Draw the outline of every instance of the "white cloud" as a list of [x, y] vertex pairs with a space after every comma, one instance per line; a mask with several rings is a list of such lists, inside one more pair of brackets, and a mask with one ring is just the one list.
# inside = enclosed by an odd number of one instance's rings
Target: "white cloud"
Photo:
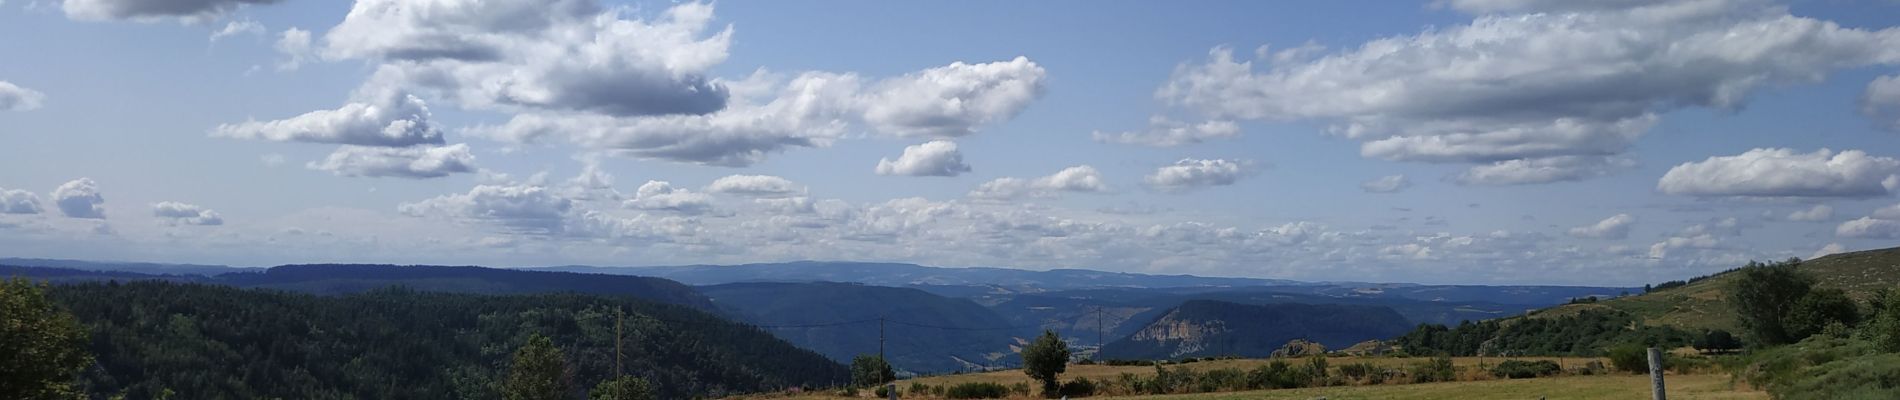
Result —
[[1875, 210], [1871, 216], [1877, 219], [1900, 220], [1900, 204], [1889, 205]]
[[0, 214], [40, 214], [42, 210], [38, 196], [31, 192], [24, 190], [0, 188]]
[[72, 218], [97, 219], [105, 219], [104, 210], [102, 206], [105, 201], [98, 188], [97, 184], [89, 178], [80, 178], [63, 184], [52, 192], [53, 201], [65, 216]]
[[[945, 70], [1034, 69], [1039, 80], [1040, 68], [1020, 57], [1012, 61], [970, 65], [958, 63], [868, 85], [858, 75], [807, 71], [789, 79], [761, 71], [741, 81], [721, 81], [731, 89], [731, 98], [725, 109], [705, 115], [672, 115], [631, 117], [591, 114], [522, 114], [499, 126], [481, 126], [470, 130], [471, 134], [520, 143], [532, 143], [546, 137], [560, 137], [585, 146], [610, 150], [633, 157], [722, 166], [750, 166], [770, 154], [790, 148], [824, 146], [841, 137], [854, 122], [865, 122], [883, 134], [897, 136], [956, 136], [973, 132], [977, 127], [1013, 116], [1021, 107], [1020, 102], [996, 100], [1024, 83], [1010, 80], [1025, 79], [1006, 74], [959, 74]], [[929, 90], [940, 95], [956, 94], [968, 97], [945, 100], [943, 104], [964, 104], [971, 108], [953, 116], [933, 114], [953, 112], [944, 105], [935, 106], [886, 104], [901, 93], [919, 90], [920, 79], [947, 75], [959, 77], [939, 85], [970, 86], [964, 89]], [[991, 82], [967, 82], [976, 78], [995, 79]], [[1007, 103], [1008, 109], [998, 109], [997, 102]], [[899, 115], [906, 112], [919, 113], [911, 116]]]
[[567, 213], [575, 206], [572, 200], [558, 196], [542, 186], [528, 185], [478, 185], [465, 194], [452, 194], [399, 205], [398, 210], [403, 214], [418, 217], [443, 217], [453, 219], [497, 223], [512, 229], [532, 233], [559, 233], [565, 230]]
[[221, 215], [214, 211], [190, 204], [169, 201], [152, 204], [153, 215], [170, 223], [206, 226], [216, 226], [224, 223]]
[[1847, 221], [1838, 226], [1835, 233], [1837, 237], [1854, 238], [1887, 239], [1900, 238], [1900, 220], [1884, 219], [1879, 219], [1867, 217]]
[[971, 171], [971, 167], [965, 163], [956, 143], [944, 140], [936, 140], [920, 144], [907, 146], [897, 160], [882, 157], [875, 168], [876, 173], [882, 175], [927, 176], [956, 176], [962, 173]]
[[92, 21], [113, 20], [154, 21], [169, 19], [190, 23], [211, 20], [223, 15], [244, 5], [277, 3], [282, 0], [63, 0], [62, 5], [63, 12], [71, 19]]
[[1593, 224], [1571, 228], [1567, 233], [1572, 236], [1581, 238], [1620, 239], [1627, 238], [1630, 230], [1636, 219], [1628, 214], [1617, 214]]
[[476, 171], [475, 158], [465, 143], [446, 146], [417, 146], [397, 148], [346, 145], [339, 148], [322, 161], [308, 163], [306, 167], [315, 170], [327, 171], [339, 176], [360, 177], [389, 177], [419, 179], [443, 177], [456, 173], [467, 173]]
[[261, 155], [259, 159], [265, 166], [274, 168], [282, 165], [289, 161], [283, 154], [273, 153], [269, 153], [267, 154]]
[[1394, 193], [1402, 191], [1413, 185], [1404, 174], [1385, 176], [1362, 182], [1360, 186], [1365, 192], [1372, 193]]
[[1669, 170], [1658, 182], [1658, 190], [1668, 194], [1701, 197], [1870, 197], [1891, 194], [1900, 184], [1900, 161], [1893, 158], [1872, 156], [1858, 150], [1848, 150], [1837, 153], [1824, 149], [1809, 153], [1799, 153], [1794, 150], [1757, 148], [1736, 156], [1716, 156], [1700, 162], [1684, 163]]
[[708, 211], [712, 208], [712, 200], [710, 196], [682, 188], [674, 188], [668, 181], [648, 181], [637, 189], [635, 197], [624, 202], [625, 207], [643, 210], [653, 210], [677, 212], [683, 214], [699, 214]]
[[287, 119], [271, 121], [251, 121], [235, 124], [222, 124], [212, 131], [212, 136], [229, 138], [345, 144], [362, 146], [403, 147], [415, 145], [439, 145], [444, 143], [441, 132], [432, 121], [428, 107], [421, 99], [411, 95], [397, 93], [385, 95], [369, 102], [351, 102], [338, 109], [315, 111]]
[[265, 31], [265, 27], [261, 24], [248, 19], [244, 20], [229, 21], [223, 28], [213, 32], [208, 39], [214, 43], [226, 38], [243, 34], [256, 35], [263, 35]]
[[1661, 259], [1668, 258], [1671, 251], [1681, 249], [1714, 249], [1721, 243], [1710, 234], [1700, 234], [1692, 236], [1676, 236], [1667, 238], [1652, 245], [1649, 251], [1649, 258], [1654, 259]]
[[738, 195], [752, 197], [785, 197], [803, 192], [800, 188], [790, 180], [778, 176], [760, 175], [731, 175], [717, 179], [706, 188], [707, 192]]
[[1892, 75], [1877, 78], [1869, 84], [1861, 100], [1863, 113], [1873, 119], [1878, 126], [1889, 130], [1900, 131], [1900, 75]]
[[1098, 131], [1092, 132], [1091, 137], [1098, 142], [1143, 145], [1157, 147], [1170, 147], [1198, 143], [1212, 139], [1225, 139], [1237, 136], [1240, 130], [1237, 123], [1227, 120], [1215, 120], [1196, 123], [1190, 123], [1173, 120], [1160, 116], [1152, 116], [1150, 120], [1148, 129], [1144, 131], [1135, 131], [1112, 133]]
[[[1748, 2], [1698, 1], [1556, 7], [1554, 2], [1469, 7], [1482, 10], [1550, 11], [1517, 15], [1484, 15], [1467, 24], [1369, 41], [1358, 46], [1312, 58], [1237, 60], [1229, 48], [1214, 48], [1205, 62], [1181, 65], [1156, 96], [1171, 105], [1198, 111], [1211, 119], [1314, 120], [1331, 123], [1334, 134], [1362, 142], [1361, 155], [1386, 160], [1511, 166], [1499, 162], [1535, 162], [1555, 157], [1604, 157], [1622, 154], [1667, 112], [1686, 107], [1739, 108], [1759, 87], [1819, 81], [1835, 70], [1900, 63], [1900, 28], [1869, 31], [1787, 14], [1785, 7]], [[1584, 178], [1595, 175], [1570, 172], [1514, 181], [1528, 183]], [[1472, 171], [1475, 183], [1481, 177], [1495, 173]]]
[[886, 80], [872, 88], [864, 98], [863, 120], [880, 132], [907, 137], [959, 137], [975, 133], [978, 127], [1014, 117], [1041, 95], [1045, 70], [1025, 57], [1017, 57], [1010, 61], [975, 64], [956, 63]]
[[7, 81], [0, 81], [0, 111], [26, 111], [40, 108], [46, 96], [42, 93], [31, 89], [21, 87]]
[[1146, 176], [1143, 181], [1151, 187], [1161, 191], [1177, 192], [1207, 187], [1232, 185], [1240, 179], [1253, 173], [1251, 163], [1245, 160], [1203, 159], [1188, 158], [1178, 161], [1172, 165], [1160, 167], [1153, 173]]
[[1829, 220], [1833, 218], [1834, 209], [1830, 206], [1822, 204], [1823, 205], [1816, 205], [1806, 210], [1798, 210], [1787, 214], [1786, 219], [1790, 221], [1803, 222], [1820, 222]]
[[1535, 184], [1569, 181], [1576, 181], [1598, 176], [1606, 175], [1617, 169], [1634, 166], [1634, 162], [1628, 159], [1618, 158], [1608, 159], [1600, 157], [1578, 156], [1559, 156], [1543, 158], [1506, 160], [1484, 165], [1473, 166], [1454, 177], [1453, 181], [1463, 185], [1512, 185]]
[[276, 41], [274, 46], [276, 50], [284, 55], [285, 59], [278, 64], [277, 68], [281, 71], [293, 71], [299, 69], [301, 65], [314, 56], [311, 32], [295, 27], [291, 27], [282, 32], [280, 38]]
[[1829, 243], [1818, 250], [1809, 257], [1807, 259], [1811, 260], [1834, 254], [1844, 253], [1846, 250], [1844, 246], [1838, 243]]
[[711, 4], [689, 3], [672, 6], [652, 20], [629, 17], [627, 7], [604, 8], [594, 0], [506, 0], [484, 1], [428, 0], [418, 2], [395, 0], [358, 0], [344, 20], [326, 34], [324, 56], [334, 59], [367, 59], [383, 61], [398, 85], [431, 89], [468, 107], [585, 112], [616, 116], [707, 114], [726, 107], [727, 88], [704, 77], [704, 72], [726, 59], [732, 31], [709, 29], [714, 15]]
[[1026, 179], [1011, 177], [999, 178], [980, 185], [969, 193], [970, 197], [981, 199], [1002, 200], [1024, 197], [1053, 197], [1063, 192], [1105, 192], [1110, 190], [1096, 169], [1087, 165], [1066, 168], [1051, 175], [1033, 179]]

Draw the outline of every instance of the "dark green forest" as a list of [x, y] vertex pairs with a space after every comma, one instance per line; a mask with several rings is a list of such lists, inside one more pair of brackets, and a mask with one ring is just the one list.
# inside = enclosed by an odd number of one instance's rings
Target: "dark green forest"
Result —
[[405, 399], [444, 398], [499, 399], [512, 354], [534, 335], [545, 335], [564, 355], [572, 381], [571, 398], [581, 398], [585, 389], [614, 377], [616, 316], [623, 312], [623, 371], [651, 383], [660, 398], [690, 398], [808, 386], [830, 386], [849, 382], [847, 368], [810, 351], [798, 349], [758, 329], [726, 321], [692, 308], [623, 297], [575, 294], [505, 295], [448, 294], [389, 288], [342, 296], [322, 296], [207, 284], [136, 281], [51, 286], [46, 295], [75, 316], [89, 334], [89, 349], [97, 362], [80, 374], [80, 389], [96, 397], [223, 399], [297, 398], [302, 399]]

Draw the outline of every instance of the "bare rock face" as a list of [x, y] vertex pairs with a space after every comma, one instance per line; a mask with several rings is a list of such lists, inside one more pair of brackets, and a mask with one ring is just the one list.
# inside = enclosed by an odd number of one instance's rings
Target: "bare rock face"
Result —
[[1271, 353], [1271, 357], [1276, 358], [1291, 358], [1318, 355], [1322, 355], [1326, 353], [1326, 349], [1323, 345], [1303, 339], [1294, 339]]

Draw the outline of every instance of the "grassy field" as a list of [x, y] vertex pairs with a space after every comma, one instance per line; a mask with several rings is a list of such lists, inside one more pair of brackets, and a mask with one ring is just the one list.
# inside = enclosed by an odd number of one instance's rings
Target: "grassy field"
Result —
[[[912, 383], [947, 386], [973, 382], [987, 382], [1011, 385], [1018, 383], [1034, 383], [1020, 369], [982, 373], [934, 376], [898, 381], [899, 387], [907, 387]], [[1063, 376], [1065, 380], [1084, 377], [1094, 380], [1112, 379], [1123, 373], [1150, 376], [1154, 374], [1154, 366], [1143, 366], [1070, 365]], [[1247, 371], [1272, 362], [1265, 359], [1234, 359], [1180, 364], [1197, 371], [1225, 368], [1233, 368]], [[1347, 363], [1368, 362], [1381, 367], [1398, 367], [1427, 360], [1422, 358], [1362, 357], [1332, 357], [1328, 360], [1334, 368]], [[1528, 361], [1541, 360], [1551, 360], [1565, 366], [1576, 366], [1592, 361], [1609, 362], [1605, 359], [1578, 357], [1561, 358], [1541, 357], [1510, 358]], [[1506, 359], [1494, 358], [1461, 357], [1453, 359], [1455, 365], [1461, 367], [1475, 366], [1484, 363], [1495, 364]], [[1288, 363], [1305, 363], [1305, 359], [1291, 359]]]
[[[1649, 324], [1672, 326], [1692, 331], [1707, 329], [1721, 329], [1737, 333], [1742, 332], [1735, 310], [1728, 303], [1724, 289], [1733, 276], [1721, 275], [1676, 288], [1589, 304], [1566, 305], [1537, 312], [1532, 317], [1547, 317], [1573, 314], [1582, 310], [1608, 308], [1624, 311], [1643, 318]], [[1799, 268], [1817, 277], [1820, 287], [1840, 288], [1847, 291], [1852, 298], [1864, 299], [1877, 289], [1893, 287], [1900, 283], [1900, 248], [1885, 249], [1837, 254], [1806, 261]]]
[[[1420, 384], [1392, 384], [1153, 396], [1093, 397], [1099, 399], [1310, 399], [1322, 397], [1330, 400], [1347, 399], [1409, 399], [1420, 400], [1443, 399], [1630, 399], [1649, 398], [1648, 377], [1640, 375], [1614, 374], [1613, 375], [1567, 376], [1510, 380], [1484, 380]], [[1724, 373], [1668, 375], [1669, 398], [1717, 400], [1740, 399], [1768, 399], [1767, 393], [1732, 386], [1730, 375]], [[986, 382], [1010, 385], [1018, 383], [1031, 384], [1031, 380], [1018, 370], [925, 377], [896, 382], [899, 388], [907, 388], [913, 383], [947, 386], [973, 382]], [[1070, 365], [1063, 380], [1085, 377], [1094, 380], [1112, 379], [1123, 373], [1153, 376], [1153, 366]], [[1347, 363], [1367, 362], [1382, 366], [1397, 367], [1426, 360], [1421, 358], [1359, 357], [1334, 357], [1329, 359], [1334, 367]], [[1261, 359], [1211, 361], [1183, 364], [1193, 370], [1228, 368], [1248, 370], [1270, 362]], [[1454, 359], [1454, 364], [1470, 372], [1481, 363], [1494, 364], [1504, 359], [1467, 357]], [[755, 399], [846, 399], [827, 394], [749, 396]], [[1514, 358], [1520, 360], [1551, 360], [1571, 367], [1601, 358]], [[859, 398], [870, 398], [872, 394], [865, 390]], [[1295, 359], [1288, 362], [1301, 363], [1305, 360]]]
[[[1188, 400], [1291, 399], [1308, 400], [1322, 397], [1329, 400], [1381, 399], [1408, 400], [1520, 400], [1524, 399], [1577, 400], [1617, 400], [1650, 398], [1648, 376], [1630, 375], [1596, 375], [1592, 376], [1569, 376], [1529, 379], [1313, 388], [1154, 396], [1096, 397], [1091, 399], [1175, 399]], [[1731, 387], [1731, 380], [1728, 374], [1698, 374], [1694, 375], [1671, 375], [1667, 378], [1668, 398], [1675, 400], [1764, 400], [1770, 398], [1766, 392]], [[757, 399], [836, 400], [849, 398], [828, 395], [753, 396]], [[871, 398], [868, 392], [858, 398]]]
[[[1251, 399], [1310, 399], [1323, 397], [1329, 400], [1367, 399], [1416, 400], [1444, 400], [1565, 399], [1645, 399], [1650, 397], [1648, 377], [1632, 375], [1598, 375], [1594, 376], [1574, 376], [1528, 379], [1418, 384], [1315, 388], [1181, 395], [1126, 397], [1104, 397], [1100, 399], [1191, 399], [1200, 400]], [[1729, 376], [1725, 374], [1668, 376], [1668, 399], [1719, 400], [1769, 399], [1765, 392], [1731, 389]]]

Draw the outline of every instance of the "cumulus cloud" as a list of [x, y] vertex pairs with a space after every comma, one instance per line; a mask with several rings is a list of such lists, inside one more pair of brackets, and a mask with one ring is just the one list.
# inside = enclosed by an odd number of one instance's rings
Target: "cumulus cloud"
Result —
[[326, 34], [324, 56], [335, 59], [366, 59], [386, 61], [401, 85], [430, 88], [469, 107], [590, 112], [616, 116], [707, 114], [726, 107], [727, 88], [705, 77], [705, 71], [726, 59], [732, 28], [712, 29], [713, 8], [709, 4], [689, 3], [673, 6], [651, 20], [629, 17], [627, 8], [604, 8], [594, 0], [561, 0], [431, 1], [358, 0], [344, 20]]
[[1842, 245], [1838, 243], [1829, 243], [1818, 250], [1809, 257], [1807, 259], [1811, 260], [1830, 255], [1842, 253], [1846, 252], [1846, 248]]
[[240, 20], [229, 22], [223, 27], [214, 32], [210, 35], [209, 40], [214, 43], [226, 38], [244, 34], [255, 35], [263, 35], [265, 31], [265, 27], [261, 24], [251, 20]]
[[1576, 181], [1608, 174], [1618, 169], [1631, 167], [1635, 163], [1630, 159], [1580, 156], [1560, 156], [1543, 158], [1506, 160], [1484, 165], [1473, 166], [1455, 176], [1452, 181], [1464, 185], [1488, 185], [1493, 186], [1535, 184], [1570, 181]]
[[1239, 127], [1237, 123], [1227, 120], [1216, 120], [1193, 123], [1178, 121], [1159, 116], [1155, 116], [1150, 118], [1148, 130], [1111, 133], [1096, 131], [1091, 134], [1092, 138], [1098, 142], [1141, 145], [1156, 147], [1169, 147], [1199, 143], [1207, 140], [1231, 138], [1239, 135]]
[[1205, 159], [1196, 159], [1188, 158], [1176, 162], [1175, 164], [1161, 167], [1144, 178], [1144, 182], [1149, 186], [1158, 190], [1173, 192], [1183, 191], [1207, 187], [1231, 185], [1253, 172], [1250, 162], [1243, 160]]
[[1721, 244], [1712, 234], [1701, 234], [1691, 236], [1675, 236], [1667, 238], [1652, 245], [1648, 252], [1650, 259], [1666, 259], [1672, 251], [1680, 249], [1713, 249]]
[[24, 190], [0, 188], [0, 214], [38, 214], [42, 212], [39, 197], [34, 193]]
[[314, 170], [327, 171], [339, 176], [358, 177], [389, 177], [418, 179], [444, 177], [456, 173], [467, 173], [476, 171], [475, 158], [465, 143], [446, 146], [417, 146], [396, 148], [344, 145], [321, 161], [308, 163], [306, 167]]
[[752, 197], [784, 197], [797, 194], [802, 191], [791, 181], [782, 177], [765, 175], [731, 175], [717, 179], [706, 188], [707, 192], [729, 194]]
[[1873, 156], [1858, 150], [1848, 150], [1837, 153], [1825, 148], [1808, 154], [1785, 148], [1759, 148], [1734, 156], [1715, 156], [1700, 162], [1684, 163], [1669, 170], [1658, 182], [1658, 190], [1668, 194], [1701, 197], [1867, 197], [1888, 195], [1900, 185], [1900, 161], [1893, 158]]
[[1619, 214], [1607, 218], [1594, 224], [1571, 228], [1567, 233], [1572, 236], [1581, 238], [1620, 239], [1627, 238], [1630, 230], [1636, 219], [1628, 214]]
[[1000, 178], [981, 184], [969, 193], [970, 197], [981, 199], [1002, 200], [1026, 197], [1054, 197], [1063, 192], [1105, 192], [1109, 189], [1098, 170], [1088, 165], [1068, 167], [1052, 175], [1031, 179], [1011, 177]]
[[971, 167], [965, 163], [956, 143], [944, 140], [937, 140], [907, 147], [897, 159], [881, 158], [874, 170], [879, 175], [930, 176], [956, 176], [962, 173], [971, 171]]
[[1900, 220], [1886, 219], [1878, 219], [1870, 217], [1863, 217], [1858, 219], [1847, 221], [1838, 226], [1835, 233], [1837, 237], [1854, 238], [1885, 239], [1900, 238]]
[[1880, 77], [1871, 82], [1862, 98], [1862, 112], [1874, 120], [1877, 125], [1888, 130], [1900, 131], [1900, 74]]
[[31, 89], [21, 87], [7, 81], [0, 81], [0, 111], [25, 111], [40, 108], [46, 96], [42, 93]]
[[62, 5], [63, 12], [71, 19], [93, 21], [112, 20], [154, 21], [168, 19], [174, 19], [183, 22], [192, 22], [208, 20], [221, 16], [244, 5], [256, 5], [277, 3], [282, 0], [63, 0]]
[[80, 178], [65, 183], [55, 189], [52, 193], [53, 200], [64, 215], [71, 218], [100, 219], [105, 219], [103, 205], [105, 201], [98, 188], [97, 184], [89, 178]]
[[974, 64], [958, 62], [886, 80], [872, 88], [864, 99], [863, 119], [878, 131], [905, 137], [959, 137], [975, 133], [978, 127], [1014, 117], [1042, 94], [1045, 70], [1025, 57], [1017, 57], [1009, 61]]
[[444, 143], [441, 132], [431, 120], [431, 113], [423, 100], [415, 96], [402, 93], [389, 93], [368, 101], [352, 102], [333, 110], [320, 110], [285, 119], [272, 121], [250, 121], [234, 124], [223, 124], [213, 130], [212, 136], [226, 138], [342, 144], [363, 146], [400, 147], [416, 145], [440, 145]]
[[1824, 205], [1816, 205], [1806, 210], [1797, 210], [1786, 215], [1785, 219], [1790, 221], [1803, 222], [1819, 222], [1829, 220], [1833, 218], [1834, 209], [1830, 206]]
[[[1468, 24], [1381, 39], [1316, 57], [1278, 57], [1256, 60], [1237, 60], [1230, 48], [1214, 48], [1205, 62], [1182, 64], [1155, 95], [1168, 104], [1201, 112], [1209, 119], [1309, 120], [1329, 122], [1333, 133], [1362, 143], [1362, 156], [1399, 161], [1473, 164], [1497, 167], [1522, 167], [1555, 157], [1600, 158], [1622, 154], [1666, 113], [1683, 107], [1740, 108], [1757, 89], [1773, 85], [1815, 82], [1840, 69], [1900, 63], [1900, 28], [1872, 31], [1787, 14], [1787, 8], [1744, 0], [1597, 4], [1593, 2], [1500, 2], [1456, 7], [1473, 10], [1527, 12], [1522, 14], [1480, 16]], [[1530, 183], [1586, 178], [1595, 174], [1553, 171], [1511, 182]], [[1473, 182], [1484, 182], [1499, 171], [1472, 171]]]
[[[956, 80], [957, 85], [975, 85], [969, 90], [944, 89], [933, 93], [968, 95], [954, 102], [975, 108], [958, 114], [968, 118], [901, 116], [901, 112], [931, 113], [948, 111], [938, 108], [885, 108], [898, 92], [918, 90], [916, 80], [939, 75], [957, 75], [943, 70], [989, 70], [998, 65], [1033, 69], [1039, 81], [1041, 68], [1021, 57], [1011, 61], [971, 65], [959, 63], [866, 85], [865, 79], [850, 73], [806, 72], [790, 77], [760, 71], [743, 80], [727, 82], [733, 94], [725, 109], [705, 115], [673, 115], [630, 117], [594, 114], [522, 114], [501, 125], [475, 127], [469, 133], [511, 142], [529, 143], [550, 137], [562, 138], [589, 147], [605, 149], [633, 157], [722, 166], [747, 166], [764, 159], [767, 155], [791, 148], [824, 146], [841, 137], [854, 122], [865, 122], [881, 133], [894, 136], [961, 136], [982, 125], [1014, 116], [1026, 102], [1004, 102], [1012, 108], [1001, 109], [985, 100], [1022, 84], [1001, 81], [978, 84]], [[963, 78], [1017, 79], [1011, 75], [981, 74]]]
[[1386, 176], [1362, 182], [1360, 186], [1365, 192], [1372, 193], [1394, 193], [1402, 191], [1410, 187], [1412, 184], [1404, 174]]
[[152, 210], [154, 216], [170, 223], [177, 224], [208, 226], [222, 225], [224, 221], [220, 214], [212, 210], [203, 208], [196, 205], [169, 201], [152, 204]]
[[284, 71], [292, 71], [300, 68], [302, 64], [314, 56], [311, 33], [300, 28], [292, 27], [282, 32], [280, 38], [276, 41], [274, 46], [276, 50], [284, 55], [284, 60], [278, 63], [277, 69]]
[[565, 230], [567, 213], [575, 206], [572, 200], [562, 197], [542, 186], [534, 185], [478, 185], [466, 193], [446, 195], [411, 203], [405, 203], [398, 206], [398, 211], [406, 215], [418, 217], [437, 217], [461, 220], [496, 223], [517, 231], [533, 233], [558, 233]]
[[643, 210], [669, 211], [685, 214], [700, 214], [710, 210], [712, 206], [712, 200], [710, 196], [682, 188], [676, 188], [666, 181], [648, 181], [637, 189], [635, 197], [624, 202], [625, 207]]

